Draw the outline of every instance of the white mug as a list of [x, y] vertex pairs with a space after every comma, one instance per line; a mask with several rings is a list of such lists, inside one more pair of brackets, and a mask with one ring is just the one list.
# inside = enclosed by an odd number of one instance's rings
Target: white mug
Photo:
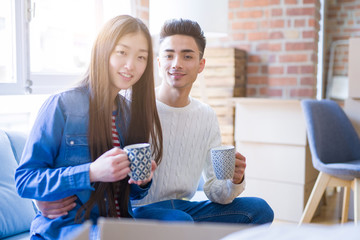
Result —
[[216, 177], [221, 180], [228, 179], [232, 179], [234, 174], [235, 168], [235, 147], [233, 146], [220, 146], [211, 149], [211, 158]]
[[137, 143], [139, 144], [135, 144], [129, 145], [124, 147], [124, 149], [127, 153], [130, 163], [130, 167], [131, 171], [129, 175], [132, 179], [136, 181], [141, 180], [145, 180], [149, 178], [151, 174], [151, 151], [150, 144], [148, 143]]

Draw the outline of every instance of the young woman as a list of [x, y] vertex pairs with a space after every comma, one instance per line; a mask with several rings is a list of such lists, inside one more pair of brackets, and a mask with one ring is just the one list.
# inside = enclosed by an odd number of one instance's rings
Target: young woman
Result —
[[[152, 175], [148, 180], [136, 182], [128, 177], [129, 170], [129, 162], [125, 151], [121, 150], [125, 145], [142, 142], [151, 142], [154, 157], [153, 170], [160, 161], [162, 153], [162, 133], [155, 103], [152, 44], [148, 29], [141, 20], [128, 16], [119, 16], [108, 21], [98, 35], [92, 50], [90, 66], [79, 86], [73, 89], [51, 96], [41, 108], [25, 146], [21, 162], [15, 174], [17, 190], [21, 197], [45, 201], [52, 201], [76, 195], [76, 207], [66, 215], [53, 219], [46, 218], [40, 211], [32, 222], [31, 231], [32, 239], [63, 239], [76, 230], [84, 220], [90, 219], [95, 223], [99, 216], [112, 217], [132, 217], [130, 199], [140, 199], [146, 195]], [[131, 88], [131, 98], [128, 102], [118, 91]]]

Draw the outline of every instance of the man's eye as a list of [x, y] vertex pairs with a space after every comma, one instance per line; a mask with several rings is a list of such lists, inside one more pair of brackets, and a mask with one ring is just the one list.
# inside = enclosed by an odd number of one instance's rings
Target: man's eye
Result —
[[189, 55], [187, 55], [183, 58], [188, 59], [192, 59], [193, 57]]

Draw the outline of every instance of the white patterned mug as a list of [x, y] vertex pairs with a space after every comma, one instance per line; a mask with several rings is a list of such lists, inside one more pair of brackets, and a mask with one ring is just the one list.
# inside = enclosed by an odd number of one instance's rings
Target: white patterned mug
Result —
[[220, 146], [211, 149], [211, 158], [216, 177], [216, 178], [221, 180], [228, 179], [232, 179], [234, 174], [235, 168], [235, 147], [233, 146]]
[[137, 143], [139, 144], [135, 144], [129, 145], [124, 147], [124, 149], [127, 153], [130, 163], [130, 167], [131, 173], [130, 171], [129, 175], [133, 180], [137, 181], [141, 180], [145, 180], [149, 178], [151, 173], [151, 151], [150, 144], [148, 143]]

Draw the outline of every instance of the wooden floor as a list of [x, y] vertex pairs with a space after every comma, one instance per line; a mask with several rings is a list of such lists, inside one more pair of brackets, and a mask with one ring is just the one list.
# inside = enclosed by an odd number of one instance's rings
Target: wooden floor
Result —
[[[327, 189], [326, 198], [326, 199], [323, 205], [321, 206], [320, 213], [312, 219], [311, 223], [314, 224], [330, 225], [339, 224], [341, 223], [342, 196], [341, 192], [336, 190], [336, 188], [330, 188], [332, 189]], [[284, 223], [286, 222], [274, 220], [274, 223]], [[348, 222], [353, 222], [353, 220], [348, 220]]]
[[327, 189], [326, 199], [325, 202], [321, 208], [320, 213], [319, 215], [314, 217], [311, 222], [312, 223], [328, 225], [339, 224], [341, 221], [342, 198], [342, 194], [339, 192], [334, 188], [330, 189]]

